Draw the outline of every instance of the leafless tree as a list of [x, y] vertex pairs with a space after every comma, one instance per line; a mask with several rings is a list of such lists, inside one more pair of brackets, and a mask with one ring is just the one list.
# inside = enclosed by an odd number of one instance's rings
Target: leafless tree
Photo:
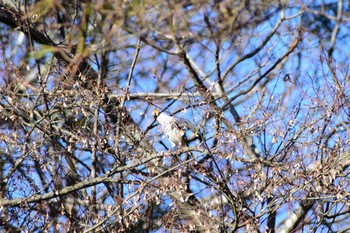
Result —
[[[0, 5], [0, 93], [0, 229], [6, 232], [259, 232], [345, 232], [350, 230], [349, 186], [350, 141], [349, 20], [349, 1], [319, 1], [310, 5], [309, 1], [259, 0], [172, 1], [52, 0], [1, 0]], [[155, 108], [172, 116], [184, 127], [187, 145], [172, 148], [152, 113]]]

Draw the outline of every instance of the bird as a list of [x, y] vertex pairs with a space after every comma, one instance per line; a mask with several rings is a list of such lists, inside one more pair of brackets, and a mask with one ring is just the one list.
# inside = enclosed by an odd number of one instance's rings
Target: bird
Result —
[[172, 149], [176, 146], [186, 146], [185, 133], [185, 128], [180, 126], [176, 119], [176, 118], [173, 117], [163, 112], [159, 112], [156, 108], [153, 112], [153, 114], [157, 121], [160, 125], [162, 128], [163, 133], [167, 136], [172, 145]]
[[[195, 130], [195, 127], [188, 122], [182, 122], [178, 121], [175, 117], [169, 115], [163, 112], [159, 112], [156, 108], [153, 112], [154, 116], [162, 128], [163, 133], [167, 136], [172, 145], [172, 149], [176, 146], [187, 146], [185, 131], [186, 129]], [[190, 181], [191, 177], [190, 175], [191, 170], [189, 170], [184, 173], [189, 175], [185, 175], [186, 179], [184, 183], [186, 184], [186, 191], [189, 195], [184, 198], [191, 204], [200, 202], [198, 200], [191, 189], [190, 185]], [[190, 151], [186, 153], [185, 159], [195, 159], [192, 153]], [[179, 161], [181, 161], [180, 157], [174, 156]], [[183, 128], [181, 123], [185, 124]]]

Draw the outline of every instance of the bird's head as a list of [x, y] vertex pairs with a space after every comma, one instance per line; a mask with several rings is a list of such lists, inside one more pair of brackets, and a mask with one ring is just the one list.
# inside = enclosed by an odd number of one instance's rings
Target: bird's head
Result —
[[154, 109], [153, 114], [154, 118], [155, 117], [159, 116], [160, 113], [159, 113], [158, 109]]

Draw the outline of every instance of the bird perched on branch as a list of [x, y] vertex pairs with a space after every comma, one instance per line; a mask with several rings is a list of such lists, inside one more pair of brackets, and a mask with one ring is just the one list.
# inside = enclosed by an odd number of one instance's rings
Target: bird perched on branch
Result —
[[185, 128], [180, 126], [176, 119], [176, 118], [173, 117], [166, 114], [167, 113], [159, 112], [156, 108], [153, 112], [153, 114], [160, 125], [161, 125], [163, 133], [167, 136], [172, 145], [172, 147], [179, 146], [186, 146], [185, 133]]

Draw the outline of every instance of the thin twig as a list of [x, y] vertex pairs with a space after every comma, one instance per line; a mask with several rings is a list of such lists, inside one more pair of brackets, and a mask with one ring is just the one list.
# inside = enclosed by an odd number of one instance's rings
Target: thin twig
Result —
[[137, 60], [137, 59], [139, 55], [140, 50], [142, 46], [141, 38], [140, 40], [139, 38], [137, 45], [135, 53], [130, 69], [128, 76], [127, 83], [125, 91], [125, 94], [122, 99], [121, 103], [121, 107], [123, 107], [125, 103], [125, 101], [129, 93], [130, 85], [133, 73]]

